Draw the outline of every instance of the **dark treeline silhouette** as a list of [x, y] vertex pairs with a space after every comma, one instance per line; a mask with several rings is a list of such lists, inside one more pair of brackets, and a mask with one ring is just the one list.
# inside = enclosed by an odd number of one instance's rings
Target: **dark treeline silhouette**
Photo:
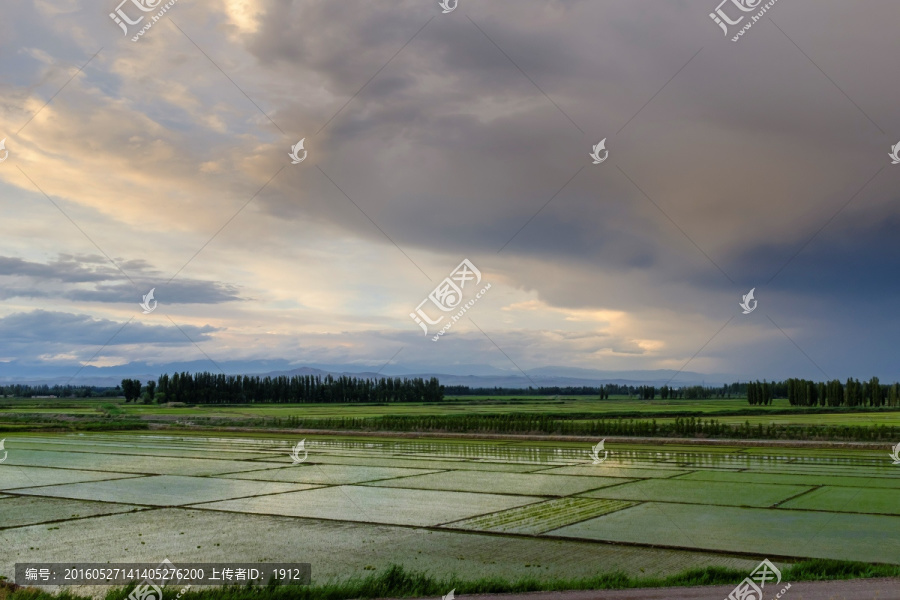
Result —
[[596, 396], [600, 399], [607, 399], [611, 396], [624, 396], [645, 399], [654, 399], [658, 396], [663, 399], [697, 399], [742, 397], [746, 393], [747, 383], [736, 383], [722, 386], [688, 386], [679, 388], [666, 385], [659, 387], [616, 384], [606, 384], [602, 386], [550, 387], [505, 388], [501, 387], [485, 388], [487, 387], [472, 388], [460, 385], [452, 385], [444, 386], [445, 393], [449, 396], [546, 396], [550, 395], [571, 396]]
[[620, 394], [627, 394], [627, 386], [619, 386], [611, 384], [603, 387], [579, 386], [558, 387], [560, 386], [516, 388], [492, 387], [470, 387], [462, 385], [444, 385], [445, 393], [450, 396], [491, 396], [554, 395], [597, 395], [602, 391], [607, 390], [607, 393]]
[[895, 407], [900, 406], [900, 384], [896, 383], [886, 385], [880, 384], [878, 377], [872, 377], [869, 381], [863, 382], [849, 377], [844, 385], [837, 379], [827, 382], [817, 382], [800, 379], [787, 379], [786, 384], [786, 395], [791, 405], [802, 406], [888, 406]]
[[24, 398], [45, 397], [69, 398], [74, 397], [80, 398], [101, 397], [116, 397], [120, 395], [118, 388], [91, 386], [53, 385], [32, 385], [15, 384], [11, 385], [0, 385], [0, 397], [7, 396]]
[[439, 402], [445, 400], [445, 395], [458, 397], [475, 396], [522, 398], [527, 396], [592, 397], [602, 400], [615, 396], [646, 400], [695, 400], [747, 398], [749, 405], [771, 405], [773, 398], [787, 399], [793, 407], [900, 407], [900, 383], [881, 384], [876, 376], [865, 382], [850, 378], [844, 383], [838, 380], [819, 382], [793, 378], [778, 382], [740, 382], [718, 386], [697, 385], [684, 387], [610, 384], [599, 386], [506, 388], [492, 387], [442, 386], [436, 378], [389, 378], [372, 379], [343, 376], [277, 376], [233, 375], [184, 372], [164, 375], [145, 384], [136, 379], [123, 379], [121, 386], [111, 387], [60, 385], [0, 385], [0, 397], [19, 397], [96, 398], [124, 396], [127, 402], [138, 401], [149, 403], [176, 402], [195, 404], [290, 403], [352, 403]]
[[774, 384], [770, 384], [767, 382], [751, 382], [747, 384], [747, 393], [748, 403], [751, 405], [767, 405], [771, 404]]
[[436, 378], [424, 379], [381, 378], [376, 380], [343, 376], [336, 378], [328, 374], [324, 377], [307, 375], [266, 377], [257, 376], [216, 374], [207, 372], [191, 373], [184, 372], [160, 376], [157, 381], [150, 381], [143, 389], [139, 380], [126, 379], [122, 380], [122, 389], [127, 401], [140, 399], [146, 402], [179, 402], [197, 404], [286, 403], [358, 403], [419, 402], [438, 402], [443, 400], [443, 390]]

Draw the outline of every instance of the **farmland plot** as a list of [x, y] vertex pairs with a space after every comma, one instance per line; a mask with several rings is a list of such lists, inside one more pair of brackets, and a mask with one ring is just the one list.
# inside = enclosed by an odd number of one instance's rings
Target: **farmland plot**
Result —
[[581, 495], [595, 498], [601, 498], [678, 503], [737, 506], [768, 507], [811, 489], [809, 486], [758, 483], [750, 486], [742, 482], [725, 482], [711, 481], [700, 484], [694, 481], [663, 479], [653, 479], [630, 483], [613, 488], [596, 490]]
[[362, 575], [392, 562], [441, 574], [558, 577], [583, 576], [618, 570], [634, 575], [665, 575], [711, 564], [750, 570], [765, 556], [783, 565], [801, 558], [831, 558], [900, 563], [900, 517], [891, 499], [900, 485], [900, 471], [883, 452], [860, 451], [744, 448], [739, 446], [648, 446], [607, 444], [608, 458], [594, 465], [588, 443], [455, 440], [430, 440], [308, 436], [308, 456], [299, 464], [289, 454], [299, 440], [276, 435], [161, 435], [142, 433], [7, 435], [8, 458], [0, 467], [0, 575], [10, 576], [15, 561], [157, 561], [166, 556], [187, 560], [280, 561], [313, 562], [313, 579]]

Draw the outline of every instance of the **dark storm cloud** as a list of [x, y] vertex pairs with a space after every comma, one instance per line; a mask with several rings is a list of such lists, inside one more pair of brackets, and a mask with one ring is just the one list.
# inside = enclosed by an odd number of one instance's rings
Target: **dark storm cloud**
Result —
[[[897, 239], [892, 225], [900, 216], [888, 170], [859, 191], [887, 160], [886, 149], [900, 138], [900, 121], [888, 98], [896, 98], [900, 70], [889, 49], [900, 5], [878, 2], [863, 14], [836, 2], [779, 6], [766, 19], [735, 45], [707, 18], [715, 2], [562, 3], [502, 2], [464, 6], [453, 19], [434, 19], [328, 126], [323, 168], [402, 248], [475, 255], [554, 306], [597, 306], [703, 314], [725, 323], [736, 303], [721, 304], [722, 293], [737, 295], [754, 286], [783, 330], [770, 331], [780, 354], [797, 373], [812, 367], [796, 346], [830, 350], [829, 337], [868, 335], [874, 348], [890, 349], [896, 331], [892, 314], [896, 299]], [[337, 110], [431, 15], [417, 4], [350, 10], [337, 19], [327, 2], [268, 12], [249, 48], [261, 59], [314, 70], [326, 83]], [[736, 328], [706, 349], [709, 356], [741, 355], [739, 369], [762, 370], [764, 359], [744, 356], [745, 336]], [[319, 202], [286, 206], [275, 196], [262, 203], [268, 210], [300, 218], [321, 208]], [[587, 149], [605, 136], [612, 158], [602, 166], [589, 165]], [[374, 240], [380, 235], [358, 219], [338, 222]], [[314, 183], [316, 195], [344, 201], [325, 181]], [[873, 359], [847, 358], [840, 368], [863, 369]], [[284, 51], [299, 37], [304, 52]], [[581, 165], [585, 169], [559, 191]]]
[[[759, 24], [736, 45], [725, 39], [708, 17], [713, 3], [698, 0], [690, 3], [503, 2], [465, 6], [451, 18], [435, 18], [343, 110], [326, 129], [328, 152], [322, 168], [401, 246], [440, 251], [493, 254], [533, 217], [502, 254], [565, 264], [568, 270], [647, 271], [656, 281], [678, 280], [713, 291], [731, 290], [735, 282], [766, 280], [799, 250], [824, 273], [836, 259], [822, 245], [803, 246], [885, 160], [888, 139], [879, 130], [898, 120], [887, 109], [881, 82], [900, 75], [889, 53], [875, 52], [870, 41], [853, 49], [855, 63], [838, 60], [812, 16], [841, 15], [840, 38], [849, 43], [853, 27], [888, 33], [882, 21], [900, 16], [897, 5], [877, 4], [868, 15], [850, 13], [834, 2], [793, 8], [779, 5], [771, 14], [791, 39], [769, 22]], [[262, 13], [261, 27], [247, 45], [261, 62], [314, 71], [335, 96], [333, 113], [434, 14], [420, 3], [356, 5], [337, 16], [334, 2], [298, 5], [274, 4]], [[854, 227], [855, 247], [846, 249], [870, 275], [885, 244], [860, 244], [860, 240], [886, 234], [877, 221], [896, 218], [898, 205], [872, 201], [861, 209], [871, 214], [853, 226], [844, 217], [834, 221], [828, 236]], [[318, 207], [316, 203], [286, 206], [275, 196], [263, 203], [269, 211], [300, 216]], [[586, 151], [603, 136], [613, 157], [599, 168], [589, 164]], [[567, 293], [570, 302], [592, 303], [590, 286]], [[375, 240], [379, 234], [359, 220], [341, 222]], [[343, 201], [328, 181], [316, 183], [316, 192]], [[546, 208], [540, 209], [580, 166], [586, 167]], [[861, 81], [853, 64], [865, 65], [878, 77]], [[643, 290], [634, 288], [628, 306], [646, 302]], [[554, 285], [533, 280], [528, 285], [548, 294]], [[882, 277], [874, 283], [883, 295], [894, 289]], [[815, 64], [794, 45], [794, 40], [819, 60]], [[829, 79], [858, 84], [839, 88]]]

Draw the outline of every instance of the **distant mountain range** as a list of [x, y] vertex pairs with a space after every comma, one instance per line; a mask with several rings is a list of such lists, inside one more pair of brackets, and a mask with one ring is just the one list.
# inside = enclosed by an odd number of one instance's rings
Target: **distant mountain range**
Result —
[[[596, 386], [608, 383], [627, 385], [718, 385], [735, 381], [734, 377], [673, 370], [637, 370], [609, 371], [571, 367], [549, 366], [526, 370], [524, 375], [521, 371], [506, 371], [485, 365], [466, 365], [418, 367], [335, 364], [313, 364], [302, 366], [293, 365], [286, 360], [220, 361], [219, 366], [226, 374], [279, 375], [345, 375], [359, 378], [400, 377], [437, 377], [443, 385], [463, 385], [471, 387], [501, 387], [516, 388], [539, 387]], [[64, 366], [24, 365], [13, 362], [0, 363], [0, 383], [93, 385], [114, 387], [124, 378], [135, 378], [145, 382], [165, 373], [206, 371], [217, 372], [218, 368], [209, 361], [191, 361], [153, 365], [145, 363], [133, 363], [107, 367], [81, 366], [77, 364]]]

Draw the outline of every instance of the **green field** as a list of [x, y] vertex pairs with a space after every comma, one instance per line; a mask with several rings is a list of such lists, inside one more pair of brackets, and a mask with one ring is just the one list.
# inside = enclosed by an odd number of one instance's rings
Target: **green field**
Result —
[[[279, 419], [283, 428], [289, 418], [301, 419], [453, 416], [506, 415], [548, 415], [577, 424], [605, 418], [654, 419], [660, 424], [672, 423], [676, 417], [694, 416], [732, 425], [770, 425], [871, 426], [875, 425], [900, 427], [900, 410], [832, 409], [791, 407], [785, 399], [775, 399], [770, 406], [748, 406], [746, 399], [686, 400], [644, 400], [615, 397], [602, 401], [592, 397], [567, 398], [524, 396], [520, 398], [494, 397], [468, 397], [448, 398], [442, 403], [352, 404], [252, 404], [236, 406], [201, 405], [183, 406], [127, 404], [121, 399], [0, 399], [0, 427], [4, 424], [11, 430], [42, 421], [65, 423], [67, 419], [117, 419], [178, 425], [204, 422], [212, 418], [220, 427], [231, 421], [237, 424], [255, 421]], [[114, 406], [113, 414], [108, 416], [102, 405]]]
[[[439, 403], [347, 404], [251, 404], [236, 406], [199, 405], [178, 407], [159, 405], [126, 404], [123, 399], [11, 399], [0, 399], [0, 417], [4, 413], [67, 414], [80, 415], [98, 413], [101, 404], [116, 404], [126, 415], [147, 416], [164, 415], [218, 417], [285, 417], [289, 416], [316, 417], [371, 417], [389, 415], [451, 415], [455, 414], [556, 413], [566, 414], [619, 412], [674, 413], [687, 411], [704, 413], [746, 409], [750, 408], [745, 399], [691, 400], [643, 400], [615, 397], [602, 401], [592, 397], [569, 397], [565, 398], [525, 396], [515, 398], [467, 396], [458, 398], [450, 397]], [[763, 410], [790, 409], [786, 399], [777, 399], [768, 407], [751, 407]]]
[[138, 562], [178, 561], [311, 562], [315, 582], [365, 573], [395, 563], [436, 574], [515, 578], [529, 573], [548, 578], [583, 577], [619, 570], [634, 576], [668, 576], [690, 568], [715, 565], [749, 571], [765, 556], [782, 565], [816, 557], [900, 565], [900, 516], [895, 500], [900, 483], [900, 468], [881, 450], [748, 448], [740, 446], [655, 446], [607, 443], [609, 459], [593, 465], [587, 443], [400, 439], [353, 436], [307, 436], [308, 460], [294, 466], [288, 452], [298, 440], [272, 434], [134, 433], [6, 434], [7, 460], [0, 465], [0, 574], [11, 578], [14, 563], [27, 561]]

